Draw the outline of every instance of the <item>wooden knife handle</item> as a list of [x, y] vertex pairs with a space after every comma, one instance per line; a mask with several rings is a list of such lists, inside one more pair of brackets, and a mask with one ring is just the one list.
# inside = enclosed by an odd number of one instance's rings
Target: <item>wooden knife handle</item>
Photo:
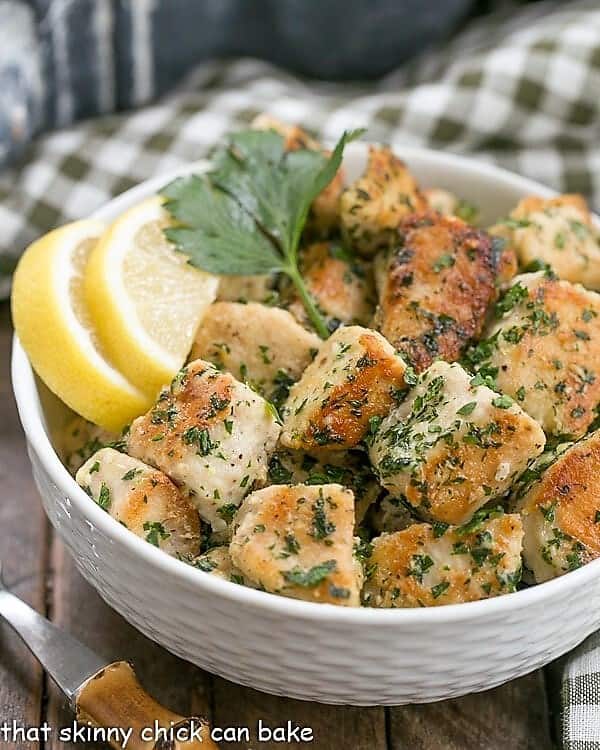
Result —
[[[127, 746], [128, 750], [219, 750], [210, 737], [210, 728], [207, 721], [199, 717], [183, 717], [169, 710], [154, 700], [141, 686], [131, 666], [127, 662], [121, 661], [109, 665], [85, 682], [75, 698], [76, 713], [78, 721], [105, 728], [114, 727], [133, 730]], [[171, 731], [155, 739], [156, 726]], [[120, 742], [116, 740], [112, 747], [120, 748]]]

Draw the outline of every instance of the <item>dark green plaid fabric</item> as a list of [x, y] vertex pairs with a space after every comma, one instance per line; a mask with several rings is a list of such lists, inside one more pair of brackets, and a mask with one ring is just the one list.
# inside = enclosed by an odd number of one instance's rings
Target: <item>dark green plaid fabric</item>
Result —
[[598, 750], [600, 746], [600, 633], [595, 633], [566, 658], [563, 676], [561, 697], [562, 707], [561, 723], [563, 746], [563, 750]]
[[0, 175], [0, 292], [7, 294], [10, 272], [23, 249], [33, 238], [62, 222], [83, 217], [110, 198], [142, 180], [202, 155], [225, 132], [248, 122], [263, 110], [287, 121], [298, 122], [327, 141], [336, 139], [344, 128], [365, 126], [370, 140], [387, 142], [401, 150], [403, 145], [426, 145], [490, 160], [561, 190], [584, 192], [596, 206], [600, 205], [600, 9], [597, 0], [543, 3], [476, 22], [440, 50], [428, 54], [374, 84], [361, 86], [307, 82], [264, 63], [251, 60], [205, 64], [178, 90], [154, 106], [130, 114], [105, 117], [41, 138], [29, 151], [22, 165]]

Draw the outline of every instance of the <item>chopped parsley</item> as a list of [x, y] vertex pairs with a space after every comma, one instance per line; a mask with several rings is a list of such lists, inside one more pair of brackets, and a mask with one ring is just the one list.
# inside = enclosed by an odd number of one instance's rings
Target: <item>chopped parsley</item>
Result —
[[[369, 542], [361, 539], [354, 547], [354, 555], [356, 559], [364, 563], [371, 557], [373, 550], [373, 545]], [[597, 512], [600, 514], [600, 511]]]
[[433, 266], [434, 273], [438, 273], [445, 269], [449, 268], [455, 265], [455, 259], [452, 254], [447, 253], [441, 255], [435, 262]]
[[142, 469], [133, 468], [129, 470], [122, 476], [122, 481], [129, 481], [134, 479], [138, 474], [142, 474]]
[[211, 441], [208, 429], [195, 426], [189, 428], [183, 433], [182, 437], [184, 444], [197, 446], [199, 455], [205, 456], [209, 455], [213, 449], [217, 447], [219, 443], [214, 443]]
[[467, 223], [474, 223], [477, 219], [479, 212], [479, 210], [476, 205], [466, 200], [460, 199], [454, 211], [455, 216], [460, 218]]
[[269, 347], [265, 345], [259, 345], [260, 355], [261, 353], [261, 358], [264, 364], [270, 364], [272, 363], [272, 359], [270, 357], [269, 351]]
[[419, 583], [423, 583], [423, 575], [435, 564], [430, 556], [421, 554], [416, 554], [411, 557], [407, 575], [415, 578]]
[[227, 523], [231, 522], [237, 510], [237, 506], [232, 503], [227, 503], [217, 508], [217, 514]]
[[311, 535], [318, 540], [323, 540], [336, 530], [335, 524], [327, 519], [325, 508], [325, 500], [321, 489], [319, 497], [313, 504], [313, 521]]
[[274, 484], [287, 484], [291, 483], [293, 476], [292, 472], [285, 467], [279, 455], [276, 452], [271, 458], [268, 469], [268, 476], [270, 481]]
[[286, 553], [291, 554], [297, 554], [300, 549], [299, 543], [294, 535], [288, 532], [285, 537], [285, 549]]
[[103, 510], [108, 511], [110, 507], [112, 502], [110, 490], [108, 486], [103, 482], [102, 482], [97, 503]]
[[434, 599], [438, 599], [441, 596], [446, 592], [450, 585], [449, 581], [443, 581], [438, 584], [432, 587], [431, 592]]
[[457, 410], [457, 414], [461, 416], [467, 416], [471, 414], [477, 406], [477, 402], [473, 401], [465, 404]]
[[492, 401], [493, 406], [502, 409], [506, 409], [510, 408], [513, 404], [512, 400], [509, 396], [505, 395], [500, 396], [495, 398]]
[[495, 312], [497, 317], [500, 317], [528, 298], [529, 294], [528, 289], [518, 282], [511, 287], [510, 287], [495, 305]]
[[170, 534], [165, 529], [162, 523], [158, 522], [144, 522], [143, 526], [143, 530], [147, 532], [145, 540], [154, 546], [159, 547], [160, 541], [169, 538]]
[[207, 557], [199, 557], [194, 561], [193, 565], [197, 568], [204, 572], [209, 573], [213, 571], [217, 566], [217, 562]]
[[314, 588], [324, 581], [337, 568], [337, 564], [335, 560], [329, 560], [316, 565], [307, 570], [297, 567], [283, 573], [283, 576], [287, 583], [305, 588]]
[[584, 322], [590, 322], [593, 318], [597, 317], [597, 312], [591, 309], [587, 308], [583, 310], [582, 314], [582, 318]]

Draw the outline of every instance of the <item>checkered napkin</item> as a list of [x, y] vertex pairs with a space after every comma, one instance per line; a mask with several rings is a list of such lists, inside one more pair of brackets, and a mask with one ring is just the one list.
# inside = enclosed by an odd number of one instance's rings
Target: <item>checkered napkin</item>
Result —
[[369, 139], [384, 141], [400, 148], [406, 144], [431, 146], [495, 162], [561, 190], [582, 192], [600, 206], [600, 9], [598, 0], [579, 0], [575, 2], [539, 3], [477, 21], [439, 50], [428, 54], [374, 84], [346, 86], [303, 81], [264, 63], [248, 60], [202, 65], [182, 87], [156, 105], [131, 114], [105, 117], [42, 138], [32, 147], [19, 167], [0, 174], [0, 295], [8, 293], [8, 278], [21, 251], [32, 239], [59, 223], [87, 215], [110, 197], [151, 176], [201, 156], [225, 132], [248, 123], [260, 110], [305, 126], [326, 140], [335, 140], [345, 128], [366, 126]]
[[600, 746], [600, 632], [589, 638], [567, 657], [563, 673], [561, 697], [562, 707], [561, 725], [564, 750], [598, 750]]
[[[47, 136], [35, 143], [19, 167], [0, 175], [0, 295], [8, 292], [10, 273], [22, 249], [38, 235], [63, 222], [83, 217], [114, 195], [147, 178], [200, 157], [226, 132], [245, 125], [262, 110], [279, 118], [301, 124], [326, 141], [335, 140], [345, 128], [366, 126], [370, 140], [387, 142], [401, 149], [403, 145], [425, 145], [492, 161], [559, 189], [584, 193], [597, 208], [600, 204], [600, 6], [597, 0], [540, 3], [475, 22], [441, 49], [431, 52], [372, 85], [347, 85], [307, 82], [254, 59], [203, 64], [177, 91], [153, 106], [130, 114], [105, 117]], [[567, 662], [564, 681], [564, 744], [567, 750], [600, 749], [600, 643], [591, 640]]]

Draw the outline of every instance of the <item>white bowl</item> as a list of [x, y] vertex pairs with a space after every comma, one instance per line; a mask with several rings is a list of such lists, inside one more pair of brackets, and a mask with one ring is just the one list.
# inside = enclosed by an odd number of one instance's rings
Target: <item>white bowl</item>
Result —
[[[36, 379], [20, 343], [15, 338], [12, 365], [14, 389], [36, 481], [47, 514], [73, 556], [79, 570], [109, 604], [146, 635], [186, 660], [235, 682], [280, 695], [323, 702], [362, 705], [392, 705], [440, 700], [487, 689], [537, 669], [572, 648], [600, 626], [600, 560], [548, 583], [486, 601], [424, 609], [400, 610], [354, 609], [287, 599], [220, 580], [171, 558], [126, 530], [93, 503], [62, 466], [50, 438], [66, 411]], [[524, 194], [551, 195], [551, 190], [492, 166], [443, 153], [409, 148], [399, 150], [423, 185], [446, 187], [482, 207], [484, 223], [505, 214]], [[125, 193], [96, 213], [98, 218], [108, 220], [173, 179], [175, 172], [151, 180]], [[349, 173], [356, 173], [365, 159], [366, 146], [353, 143], [345, 160]], [[193, 170], [193, 164], [177, 173]]]

